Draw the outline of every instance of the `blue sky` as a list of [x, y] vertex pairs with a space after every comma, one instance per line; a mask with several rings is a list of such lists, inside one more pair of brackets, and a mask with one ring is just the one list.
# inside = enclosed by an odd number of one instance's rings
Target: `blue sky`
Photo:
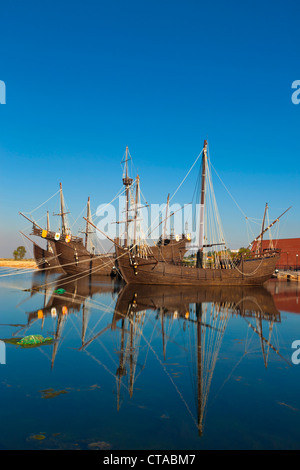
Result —
[[[17, 211], [29, 211], [55, 193], [61, 180], [69, 208], [76, 219], [90, 195], [94, 207], [111, 200], [120, 188], [122, 173], [120, 163], [127, 144], [141, 177], [142, 188], [148, 202], [161, 203], [174, 191], [201, 150], [204, 138], [208, 139], [211, 159], [220, 176], [246, 215], [261, 219], [265, 203], [269, 202], [270, 218], [275, 218], [289, 206], [294, 207], [281, 223], [279, 235], [283, 237], [300, 237], [299, 205], [300, 106], [292, 103], [292, 82], [300, 79], [299, 50], [300, 38], [299, 25], [300, 5], [298, 1], [155, 1], [56, 1], [46, 2], [13, 0], [1, 4], [0, 33], [0, 79], [6, 83], [6, 105], [0, 105], [0, 256], [9, 256], [22, 240], [17, 232], [25, 225]], [[227, 238], [232, 248], [242, 246], [247, 241], [244, 217], [215, 177], [217, 198]], [[192, 174], [174, 202], [183, 204], [190, 201], [196, 176]]]

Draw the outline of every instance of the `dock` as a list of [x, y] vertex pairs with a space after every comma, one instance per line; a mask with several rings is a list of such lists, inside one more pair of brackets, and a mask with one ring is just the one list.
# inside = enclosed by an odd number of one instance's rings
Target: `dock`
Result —
[[291, 281], [300, 282], [300, 270], [288, 270], [276, 269], [274, 275], [272, 276], [278, 279], [278, 280]]

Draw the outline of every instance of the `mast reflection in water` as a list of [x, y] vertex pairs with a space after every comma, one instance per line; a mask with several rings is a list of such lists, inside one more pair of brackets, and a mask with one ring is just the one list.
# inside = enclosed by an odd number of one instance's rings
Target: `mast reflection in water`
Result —
[[[215, 405], [220, 413], [220, 404], [227, 401], [232, 412], [239, 383], [244, 375], [254, 388], [251, 392], [252, 400], [266, 400], [264, 393], [259, 394], [253, 381], [254, 367], [262, 381], [271, 376], [267, 372], [270, 361], [290, 376], [291, 365], [285, 339], [283, 345], [278, 344], [278, 331], [281, 327], [282, 317], [270, 292], [275, 286], [271, 283], [266, 287], [209, 287], [203, 288], [135, 285], [126, 285], [108, 278], [77, 278], [73, 276], [56, 276], [34, 273], [29, 290], [15, 285], [21, 298], [15, 310], [9, 316], [2, 311], [1, 337], [7, 344], [7, 362], [10, 357], [15, 359], [14, 371], [22, 364], [19, 380], [8, 374], [5, 380], [10, 380], [23, 391], [18, 398], [24, 406], [35, 389], [35, 395], [44, 390], [64, 390], [65, 394], [48, 402], [58, 424], [64, 428], [63, 439], [51, 443], [54, 447], [71, 448], [75, 445], [85, 448], [95, 442], [106, 442], [109, 447], [118, 449], [135, 448], [218, 448], [235, 446], [226, 444], [226, 434], [231, 431], [233, 439], [238, 435], [241, 442], [237, 447], [248, 447], [249, 435], [255, 443], [257, 430], [246, 424], [244, 429], [236, 429], [228, 423], [226, 430], [222, 417], [214, 412]], [[12, 340], [31, 334], [43, 334], [54, 338], [53, 344], [28, 351], [16, 346]], [[39, 403], [33, 400], [31, 404], [31, 419], [38, 424], [42, 413], [46, 430], [56, 428]], [[23, 437], [14, 435], [6, 448], [36, 448], [37, 442], [23, 438], [34, 430], [24, 429]], [[295, 407], [278, 399], [272, 401], [280, 414], [285, 405]], [[35, 373], [27, 385], [21, 378], [34, 368]], [[237, 417], [240, 409], [246, 410], [249, 404], [239, 403], [232, 423]], [[254, 361], [243, 367], [242, 360], [250, 354]], [[272, 375], [272, 382], [280, 387], [282, 377]], [[13, 398], [8, 396], [8, 405], [14, 417]], [[1, 291], [10, 299], [11, 290], [3, 287]], [[213, 429], [217, 422], [221, 434]], [[80, 396], [75, 397], [75, 390], [83, 392]], [[266, 447], [273, 447], [266, 438]], [[269, 417], [269, 402], [265, 411]], [[224, 418], [229, 410], [223, 408]], [[231, 390], [232, 402], [226, 386]], [[251, 406], [248, 417], [251, 421]], [[243, 400], [244, 390], [239, 399]], [[238, 369], [241, 375], [235, 376]]]

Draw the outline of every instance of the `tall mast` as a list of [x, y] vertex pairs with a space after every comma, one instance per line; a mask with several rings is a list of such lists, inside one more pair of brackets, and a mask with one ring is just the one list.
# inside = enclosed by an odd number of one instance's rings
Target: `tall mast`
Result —
[[126, 190], [126, 212], [125, 233], [125, 241], [124, 246], [127, 247], [128, 245], [128, 238], [129, 218], [129, 188], [131, 185], [133, 181], [132, 179], [128, 177], [128, 146], [126, 146], [125, 168], [125, 176], [123, 179], [123, 185], [125, 186]]
[[260, 253], [261, 255], [263, 250], [262, 246], [263, 240], [264, 229], [266, 213], [268, 208], [268, 203], [266, 203], [263, 219], [261, 232], [260, 247]]
[[174, 213], [173, 211], [170, 215], [170, 239], [174, 239], [175, 235], [175, 231], [174, 218]]
[[205, 195], [206, 171], [207, 149], [207, 142], [208, 141], [204, 140], [204, 144], [202, 158], [202, 174], [201, 187], [200, 208], [200, 218], [199, 239], [199, 249], [203, 249], [204, 239], [204, 217]]
[[266, 228], [249, 244], [247, 248], [249, 248], [265, 234], [275, 223], [279, 221], [279, 220], [286, 212], [290, 210], [292, 206], [291, 206], [285, 211], [276, 219]]
[[166, 234], [167, 221], [168, 213], [169, 206], [170, 194], [168, 194], [166, 208], [166, 212], [164, 226], [162, 240], [163, 241], [165, 240]]
[[66, 212], [65, 214], [64, 210], [64, 202], [62, 188], [62, 183], [60, 183], [60, 214], [57, 214], [61, 216], [61, 229], [63, 236], [66, 232], [66, 228], [65, 217]]
[[201, 185], [200, 208], [200, 213], [199, 236], [199, 245], [197, 255], [197, 262], [196, 266], [199, 268], [203, 268], [203, 256], [204, 234], [204, 224], [205, 210], [204, 212], [205, 204], [205, 194], [206, 172], [207, 150], [207, 142], [205, 139], [204, 142], [202, 157], [202, 176]]
[[[47, 232], [51, 231], [50, 230], [50, 222], [49, 215], [49, 211], [47, 211]], [[50, 247], [49, 241], [48, 239], [47, 242], [47, 249], [49, 252], [49, 245]]]
[[137, 223], [138, 208], [139, 198], [139, 183], [140, 179], [138, 174], [136, 180], [136, 191], [135, 206], [135, 210], [134, 227], [134, 237], [133, 244], [135, 245], [137, 241], [136, 237]]
[[60, 212], [62, 223], [61, 229], [63, 234], [65, 233], [65, 224], [64, 207], [63, 195], [62, 188], [62, 183], [60, 183]]
[[90, 202], [90, 197], [88, 197], [87, 208], [87, 217], [86, 224], [85, 241], [85, 248], [87, 248], [88, 243], [89, 225], [89, 221], [91, 221], [91, 217]]
[[61, 231], [62, 235], [65, 235], [67, 230], [65, 215], [69, 212], [65, 212], [64, 201], [62, 189], [62, 183], [60, 183], [60, 213], [56, 214], [52, 214], [61, 217]]

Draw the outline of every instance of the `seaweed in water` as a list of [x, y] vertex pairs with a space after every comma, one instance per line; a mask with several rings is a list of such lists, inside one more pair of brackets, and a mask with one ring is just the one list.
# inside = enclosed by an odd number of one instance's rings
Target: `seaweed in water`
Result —
[[66, 394], [69, 393], [65, 390], [60, 390], [56, 391], [52, 388], [48, 388], [50, 389], [41, 390], [40, 393], [42, 394], [42, 398], [45, 399], [51, 399], [56, 397], [62, 394]]

